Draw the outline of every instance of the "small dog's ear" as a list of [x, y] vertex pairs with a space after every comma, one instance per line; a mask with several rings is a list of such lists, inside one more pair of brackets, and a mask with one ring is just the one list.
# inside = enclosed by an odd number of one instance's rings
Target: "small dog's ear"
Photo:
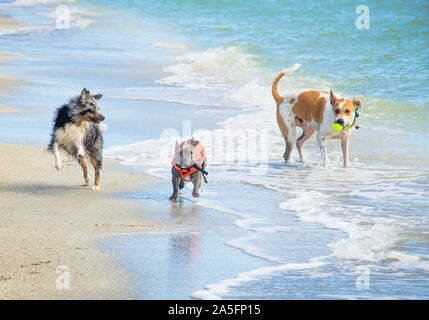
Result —
[[175, 146], [175, 153], [176, 153], [180, 151], [180, 146], [177, 140], [176, 139]]
[[361, 102], [359, 100], [355, 99], [353, 101], [352, 99], [353, 106], [354, 104], [355, 109], [360, 109], [361, 107]]
[[332, 88], [330, 91], [330, 101], [331, 105], [335, 105], [337, 99], [333, 93]]
[[93, 95], [93, 97], [96, 101], [97, 100], [101, 99], [103, 96], [101, 93], [97, 93], [99, 94]]
[[81, 97], [81, 104], [83, 104], [87, 102], [89, 100], [90, 96], [90, 92], [85, 88], [82, 90]]

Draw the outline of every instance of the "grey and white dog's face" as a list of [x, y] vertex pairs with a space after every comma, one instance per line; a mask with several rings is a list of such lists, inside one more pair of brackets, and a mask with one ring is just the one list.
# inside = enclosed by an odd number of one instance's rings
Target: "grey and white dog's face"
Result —
[[82, 91], [80, 98], [80, 113], [79, 111], [80, 120], [98, 123], [106, 118], [99, 112], [99, 107], [97, 101], [102, 98], [102, 94], [91, 95], [89, 91], [85, 87]]
[[175, 154], [174, 161], [179, 167], [184, 168], [189, 168], [193, 166], [197, 161], [197, 157], [196, 153], [195, 148], [192, 144], [187, 144], [179, 145], [178, 141], [176, 141], [175, 148]]

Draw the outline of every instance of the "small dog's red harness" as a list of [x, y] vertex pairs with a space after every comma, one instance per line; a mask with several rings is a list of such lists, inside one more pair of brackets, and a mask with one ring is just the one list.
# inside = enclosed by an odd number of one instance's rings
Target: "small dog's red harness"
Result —
[[[192, 144], [196, 153], [197, 160], [195, 164], [196, 164], [198, 168], [202, 169], [205, 157], [205, 151], [201, 143], [197, 140], [189, 139], [190, 140], [183, 141], [180, 145], [180, 147], [187, 144]], [[182, 168], [177, 165], [174, 160], [175, 160], [175, 155], [174, 155], [172, 160], [172, 164], [174, 168], [178, 170], [181, 174], [181, 177], [184, 178], [196, 172], [198, 169], [194, 167], [186, 168]]]

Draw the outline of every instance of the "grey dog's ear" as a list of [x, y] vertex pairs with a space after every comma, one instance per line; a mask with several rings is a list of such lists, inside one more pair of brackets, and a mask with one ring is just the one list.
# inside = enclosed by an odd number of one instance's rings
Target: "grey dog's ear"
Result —
[[180, 151], [180, 146], [177, 140], [176, 139], [175, 146], [175, 153], [176, 153]]
[[101, 93], [97, 93], [99, 94], [93, 95], [93, 97], [96, 101], [97, 100], [101, 99], [103, 96]]
[[90, 94], [89, 89], [88, 91], [85, 87], [82, 91], [81, 96], [81, 104], [82, 104], [86, 103], [89, 99], [91, 95]]

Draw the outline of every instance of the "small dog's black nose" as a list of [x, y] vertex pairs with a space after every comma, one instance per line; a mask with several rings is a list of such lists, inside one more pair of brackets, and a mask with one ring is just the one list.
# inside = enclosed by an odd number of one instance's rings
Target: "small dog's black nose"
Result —
[[338, 124], [343, 125], [344, 125], [344, 120], [342, 119], [338, 119], [337, 122]]

